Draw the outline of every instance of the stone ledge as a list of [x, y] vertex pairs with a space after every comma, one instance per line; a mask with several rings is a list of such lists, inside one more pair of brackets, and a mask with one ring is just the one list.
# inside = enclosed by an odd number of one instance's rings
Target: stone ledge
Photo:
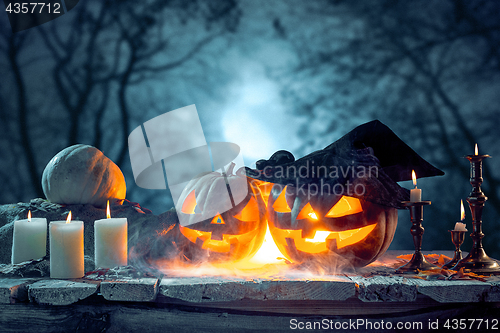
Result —
[[350, 276], [349, 278], [356, 283], [358, 298], [364, 302], [412, 302], [416, 300], [417, 296], [417, 287], [407, 282], [409, 279], [397, 276], [375, 276], [366, 278], [358, 276]]
[[168, 297], [190, 302], [225, 302], [245, 299], [266, 301], [269, 300], [281, 300], [285, 301], [296, 300], [336, 300], [341, 301], [349, 298], [355, 296], [355, 284], [347, 278], [339, 276], [325, 278], [325, 281], [299, 280], [287, 280], [283, 281], [265, 280], [248, 280], [232, 278], [208, 277], [199, 278], [195, 277], [185, 278], [163, 278], [160, 285], [160, 294]]
[[59, 305], [69, 305], [86, 298], [96, 293], [99, 286], [99, 282], [84, 282], [68, 280], [41, 280], [29, 285], [28, 292], [29, 300], [38, 304]]
[[29, 284], [35, 282], [35, 279], [23, 278], [19, 279], [5, 278], [0, 280], [0, 303], [7, 304], [12, 304], [20, 302], [25, 302], [29, 300], [28, 295], [28, 288]]
[[158, 279], [154, 278], [142, 278], [138, 279], [127, 279], [107, 280], [100, 283], [100, 292], [106, 300], [117, 301], [151, 302], [155, 300], [158, 293], [159, 285]]
[[[489, 301], [498, 301], [498, 293], [490, 283], [474, 280], [462, 280], [444, 281], [440, 280], [436, 281], [432, 281], [413, 279], [408, 283], [416, 285], [419, 293], [427, 296], [441, 303], [463, 303], [480, 302], [484, 300]], [[491, 294], [493, 296], [488, 299], [487, 296]]]
[[338, 276], [319, 279], [296, 279], [282, 280], [246, 279], [230, 277], [167, 277], [160, 280], [151, 277], [105, 278], [98, 280], [85, 278], [68, 280], [21, 278], [0, 278], [0, 304], [27, 302], [52, 305], [70, 305], [93, 295], [109, 301], [142, 302], [156, 302], [158, 294], [173, 301], [177, 300], [196, 304], [247, 301], [319, 301], [340, 301], [355, 299], [370, 303], [415, 303], [418, 297], [424, 297], [442, 304], [449, 303], [474, 303], [483, 302], [494, 303], [500, 300], [500, 289], [498, 281], [456, 280], [443, 280], [431, 281], [394, 276], [382, 277], [347, 277]]

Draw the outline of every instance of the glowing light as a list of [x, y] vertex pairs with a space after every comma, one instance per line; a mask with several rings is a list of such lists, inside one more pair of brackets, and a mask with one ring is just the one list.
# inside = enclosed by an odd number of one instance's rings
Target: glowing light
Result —
[[28, 216], [28, 222], [31, 222], [31, 212], [29, 209]]
[[206, 239], [210, 237], [211, 237], [211, 232], [204, 232], [197, 230], [193, 229], [189, 229], [182, 226], [178, 226], [182, 234], [189, 240], [193, 243], [196, 243], [196, 239], [199, 238], [203, 240], [202, 237]]
[[202, 245], [202, 249], [209, 249], [216, 252], [229, 252], [231, 248], [231, 245], [229, 241], [229, 236], [227, 235], [223, 235], [223, 240], [218, 240], [208, 239], [204, 241]]
[[109, 200], [107, 202], [107, 208], [106, 213], [107, 219], [110, 219], [111, 217], [110, 213], [110, 209]]
[[312, 213], [308, 213], [308, 215], [311, 219], [318, 220], [318, 218], [315, 212], [310, 212]]
[[300, 212], [297, 217], [297, 219], [303, 219], [308, 218], [314, 220], [318, 220], [318, 218], [310, 203], [307, 203]]
[[373, 224], [360, 228], [337, 232], [331, 231], [333, 232], [322, 230], [317, 230], [313, 238], [302, 238], [302, 230], [289, 230], [276, 228], [273, 230], [277, 243], [286, 244], [286, 238], [290, 238], [293, 239], [296, 249], [303, 252], [315, 254], [328, 251], [327, 242], [329, 240], [335, 240], [336, 242], [337, 249], [340, 249], [344, 247], [358, 243], [367, 237], [375, 228], [377, 224]]
[[463, 200], [461, 200], [461, 220], [463, 221], [465, 218], [465, 211], [463, 203]]
[[334, 218], [349, 215], [355, 214], [363, 211], [360, 200], [354, 197], [342, 196], [341, 198], [332, 208], [325, 216]]
[[66, 223], [70, 223], [71, 221], [72, 215], [71, 211], [70, 211], [67, 217], [66, 222]]
[[286, 257], [280, 252], [270, 232], [269, 226], [268, 225], [263, 243], [255, 255], [248, 259], [239, 263], [238, 267], [244, 268], [248, 268], [259, 267], [268, 264], [274, 264], [283, 263], [283, 259]]
[[[290, 134], [297, 132], [301, 125], [302, 119], [288, 114], [280, 93], [280, 87], [276, 82], [268, 77], [266, 69], [259, 63], [238, 59], [238, 64], [234, 72], [238, 73], [237, 84], [230, 85], [226, 93], [227, 106], [222, 108], [221, 116], [224, 141], [235, 143], [241, 148], [241, 153], [249, 166], [256, 161], [266, 156], [270, 156], [276, 151], [283, 148], [281, 143], [286, 142], [289, 148], [300, 146], [300, 141], [297, 136]], [[283, 120], [286, 116], [289, 120], [286, 126], [283, 126]]]
[[271, 191], [271, 190], [274, 185], [273, 183], [267, 182], [262, 181], [252, 180], [252, 182], [258, 184], [259, 190], [260, 188], [261, 194], [263, 199], [267, 206], [268, 199]]
[[218, 214], [212, 219], [211, 224], [225, 224], [225, 223], [221, 215], [219, 214]]
[[212, 232], [203, 231], [192, 229], [186, 228], [188, 227], [179, 226], [180, 232], [188, 239], [195, 244], [197, 239], [203, 240], [202, 249], [209, 249], [216, 252], [229, 252], [231, 249], [231, 244], [239, 243], [243, 244], [247, 244], [252, 241], [255, 237], [256, 232], [252, 231], [242, 234], [238, 235], [234, 235], [222, 234], [222, 240], [211, 239]]
[[181, 212], [187, 214], [195, 214], [195, 209], [197, 205], [197, 202], [195, 196], [195, 190], [193, 190], [193, 191], [189, 193], [184, 202], [181, 209]]
[[306, 238], [305, 241], [308, 242], [312, 242], [316, 243], [321, 242], [325, 242], [328, 236], [330, 236], [331, 232], [327, 231], [316, 231], [314, 237], [312, 238]]
[[285, 185], [285, 187], [274, 203], [272, 207], [276, 212], [281, 213], [287, 213], [291, 212], [291, 210], [286, 200], [286, 191], [287, 187]]
[[416, 189], [417, 183], [417, 179], [416, 174], [414, 170], [412, 170], [412, 176], [413, 184], [415, 187]]
[[172, 230], [175, 226], [175, 224], [170, 225], [167, 229], [164, 229], [160, 231], [157, 230], [156, 232], [158, 236], [164, 236], [168, 234], [168, 232]]
[[[266, 115], [255, 116], [258, 114], [257, 108], [247, 105], [242, 104], [240, 100], [240, 106], [236, 106], [232, 108], [231, 113], [226, 113], [223, 119], [224, 137], [228, 141], [238, 144], [244, 157], [250, 159], [258, 159], [273, 153], [273, 149], [277, 150], [279, 145], [275, 136], [269, 134], [273, 132], [272, 127], [261, 119]], [[266, 107], [259, 107], [262, 109]], [[251, 131], [248, 130], [251, 127]]]
[[245, 207], [239, 212], [234, 216], [236, 218], [242, 221], [246, 221], [247, 222], [251, 221], [255, 221], [259, 219], [259, 208], [257, 202], [254, 197], [251, 197], [249, 201]]
[[475, 147], [475, 155], [478, 155], [478, 146], [476, 142]]

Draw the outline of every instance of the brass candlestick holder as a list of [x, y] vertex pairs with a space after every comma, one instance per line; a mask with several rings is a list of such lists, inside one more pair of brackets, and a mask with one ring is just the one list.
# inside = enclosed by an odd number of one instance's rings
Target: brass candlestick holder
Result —
[[462, 252], [459, 247], [463, 244], [465, 237], [465, 235], [466, 231], [449, 230], [451, 234], [451, 238], [453, 243], [455, 246], [455, 251], [453, 259], [441, 267], [444, 269], [452, 269], [462, 258], [463, 260]]
[[496, 274], [500, 274], [500, 265], [488, 256], [482, 246], [482, 239], [485, 235], [482, 231], [482, 212], [487, 198], [481, 190], [481, 185], [483, 181], [482, 174], [482, 160], [491, 156], [487, 155], [479, 155], [467, 155], [466, 158], [470, 161], [471, 167], [471, 175], [470, 182], [472, 186], [472, 191], [467, 199], [471, 211], [472, 219], [473, 231], [470, 235], [473, 241], [473, 245], [472, 249], [466, 257], [458, 262], [452, 269], [457, 270], [464, 269], [464, 272], [470, 272], [487, 275]]
[[396, 270], [396, 273], [411, 274], [415, 274], [423, 270], [428, 270], [439, 269], [441, 268], [428, 262], [425, 258], [421, 251], [422, 242], [422, 238], [424, 231], [422, 224], [423, 218], [423, 206], [432, 204], [430, 201], [423, 201], [415, 202], [405, 201], [401, 203], [410, 210], [410, 217], [412, 224], [412, 226], [410, 230], [412, 235], [415, 248], [415, 252], [409, 262]]

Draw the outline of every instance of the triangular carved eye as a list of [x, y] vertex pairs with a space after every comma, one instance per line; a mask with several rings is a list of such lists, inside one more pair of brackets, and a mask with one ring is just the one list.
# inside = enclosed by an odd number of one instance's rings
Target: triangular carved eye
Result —
[[355, 214], [363, 211], [361, 204], [359, 199], [352, 197], [346, 196], [342, 196], [340, 200], [335, 204], [325, 216], [334, 218], [349, 215]]
[[218, 214], [212, 219], [211, 224], [225, 224], [225, 223], [221, 215], [219, 214]]
[[286, 200], [286, 196], [285, 198], [286, 192], [286, 185], [285, 187], [272, 206], [275, 212], [282, 213], [289, 213], [292, 211], [291, 210]]
[[189, 193], [189, 194], [184, 201], [183, 206], [182, 204], [181, 212], [185, 214], [195, 214], [200, 212], [199, 208], [197, 207], [197, 203], [195, 195], [195, 190], [194, 190]]
[[317, 221], [318, 219], [318, 217], [313, 209], [310, 204], [311, 203], [307, 203], [304, 207], [300, 212], [297, 217], [297, 219], [306, 219], [306, 218], [313, 221]]
[[237, 219], [245, 222], [254, 221], [258, 221], [259, 219], [259, 208], [257, 203], [254, 197], [251, 197], [249, 201], [245, 207], [233, 217], [237, 218]]

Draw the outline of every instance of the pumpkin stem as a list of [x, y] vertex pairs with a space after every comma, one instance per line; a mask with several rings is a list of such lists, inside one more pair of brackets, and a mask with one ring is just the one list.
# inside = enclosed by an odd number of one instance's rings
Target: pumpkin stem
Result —
[[233, 175], [233, 171], [236, 164], [234, 162], [230, 162], [232, 163], [228, 166], [228, 168], [226, 172], [226, 176], [230, 176]]

